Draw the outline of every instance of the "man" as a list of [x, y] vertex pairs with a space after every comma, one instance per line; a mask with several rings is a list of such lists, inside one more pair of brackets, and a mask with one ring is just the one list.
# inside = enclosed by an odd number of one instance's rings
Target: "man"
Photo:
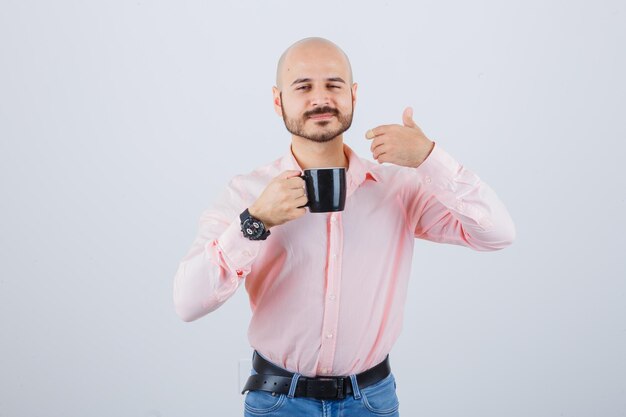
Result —
[[[381, 125], [366, 132], [376, 164], [360, 157], [343, 142], [343, 133], [350, 127], [357, 93], [348, 58], [340, 48], [326, 39], [308, 38], [291, 45], [279, 59], [273, 106], [292, 136], [290, 149], [285, 156], [248, 174], [233, 178], [221, 199], [201, 216], [198, 235], [186, 257], [182, 260], [173, 283], [176, 311], [184, 321], [192, 321], [220, 307], [244, 281], [253, 314], [248, 332], [251, 346], [255, 349], [252, 374], [246, 386], [245, 416], [340, 416], [399, 415], [394, 379], [387, 356], [400, 332], [415, 238], [467, 246], [480, 251], [498, 250], [512, 244], [516, 230], [505, 207], [489, 187], [428, 138], [413, 121], [410, 107], [403, 112], [403, 125]], [[301, 170], [316, 167], [346, 167], [347, 195], [344, 212], [310, 213], [303, 207], [307, 202]], [[257, 224], [253, 231], [242, 222]]]

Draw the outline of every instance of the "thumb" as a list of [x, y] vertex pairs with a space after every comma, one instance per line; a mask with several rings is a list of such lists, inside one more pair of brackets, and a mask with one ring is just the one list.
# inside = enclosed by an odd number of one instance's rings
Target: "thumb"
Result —
[[407, 107], [404, 111], [402, 117], [404, 126], [409, 127], [418, 127], [416, 123], [412, 120], [413, 114], [413, 110], [411, 107]]

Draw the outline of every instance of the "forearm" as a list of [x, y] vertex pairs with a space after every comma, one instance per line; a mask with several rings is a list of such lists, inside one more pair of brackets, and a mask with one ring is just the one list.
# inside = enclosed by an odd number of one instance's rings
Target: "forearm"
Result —
[[420, 213], [418, 223], [415, 229], [416, 236], [439, 242], [458, 244], [484, 251], [501, 249], [511, 244], [515, 237], [515, 226], [505, 206], [493, 190], [475, 174], [465, 168], [436, 145], [431, 154], [415, 171], [421, 186], [421, 200], [426, 201], [415, 209]]
[[[219, 307], [234, 294], [242, 280], [250, 271], [251, 266], [258, 253], [260, 242], [251, 241], [243, 237], [240, 229], [239, 218], [233, 220], [217, 238], [212, 238], [210, 232], [203, 232], [203, 226], [201, 221], [200, 231], [189, 252], [181, 262], [174, 278], [174, 287], [173, 296], [176, 311], [183, 321], [192, 321], [209, 313]], [[212, 219], [205, 219], [204, 223], [217, 221]], [[210, 225], [204, 224], [205, 228], [210, 229]]]

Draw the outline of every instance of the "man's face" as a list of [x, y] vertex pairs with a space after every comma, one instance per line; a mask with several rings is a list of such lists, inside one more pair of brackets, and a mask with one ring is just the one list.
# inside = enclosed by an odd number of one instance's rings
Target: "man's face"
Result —
[[350, 127], [352, 120], [355, 100], [356, 84], [352, 84], [349, 66], [344, 56], [338, 51], [328, 48], [320, 48], [310, 47], [304, 50], [296, 51], [286, 58], [281, 76], [280, 91], [275, 87], [274, 96], [276, 109], [279, 110], [288, 131], [294, 135], [317, 142], [327, 142], [342, 134]]

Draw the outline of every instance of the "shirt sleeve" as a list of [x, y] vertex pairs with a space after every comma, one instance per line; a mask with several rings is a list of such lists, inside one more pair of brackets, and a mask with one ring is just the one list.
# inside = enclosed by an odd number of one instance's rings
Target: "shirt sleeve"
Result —
[[174, 278], [173, 295], [175, 311], [183, 321], [193, 321], [215, 310], [234, 294], [242, 281], [249, 273], [253, 262], [259, 253], [261, 242], [248, 240], [241, 232], [239, 214], [247, 207], [247, 203], [232, 180], [226, 191], [212, 207], [204, 211], [200, 217], [197, 235], [190, 249], [179, 265]]
[[[414, 169], [410, 187], [407, 217], [416, 238], [439, 242], [466, 246], [478, 251], [489, 251], [498, 250], [508, 246], [513, 242], [516, 233], [514, 224], [505, 206], [492, 189], [475, 174], [465, 168], [436, 143], [431, 153], [421, 165]], [[413, 182], [417, 180], [417, 188]]]

